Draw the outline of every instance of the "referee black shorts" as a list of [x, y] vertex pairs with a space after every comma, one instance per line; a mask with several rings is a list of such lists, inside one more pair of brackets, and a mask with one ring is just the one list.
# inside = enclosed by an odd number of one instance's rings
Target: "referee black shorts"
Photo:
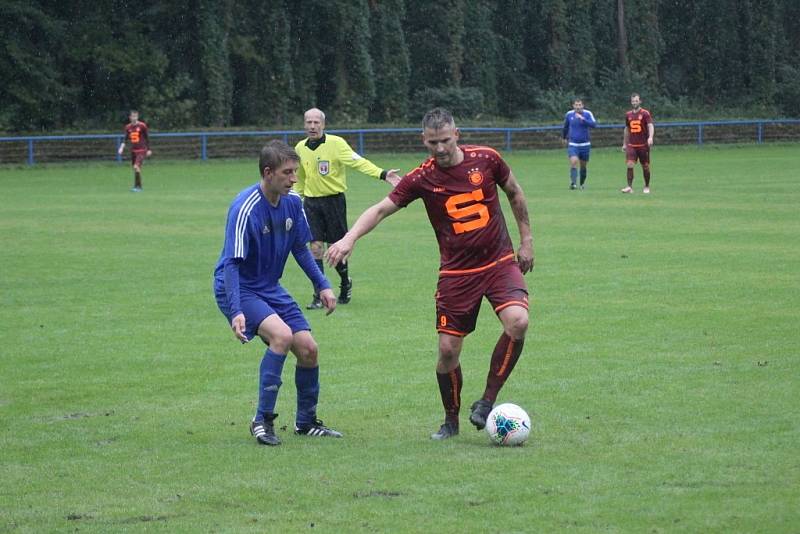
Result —
[[320, 197], [304, 197], [304, 209], [314, 241], [322, 241], [328, 243], [332, 243], [341, 239], [347, 231], [346, 199], [344, 193]]

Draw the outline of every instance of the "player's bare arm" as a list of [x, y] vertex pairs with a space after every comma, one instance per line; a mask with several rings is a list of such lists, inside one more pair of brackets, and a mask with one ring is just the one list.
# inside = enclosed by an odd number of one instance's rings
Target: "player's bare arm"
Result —
[[628, 127], [626, 126], [624, 130], [622, 150], [625, 151], [628, 145], [629, 133]]
[[243, 343], [246, 343], [248, 340], [245, 334], [246, 321], [244, 313], [240, 313], [234, 317], [231, 322], [231, 327], [235, 335], [235, 337]]
[[533, 239], [526, 198], [522, 189], [512, 172], [510, 172], [508, 179], [502, 187], [508, 198], [515, 219], [517, 223], [520, 236], [520, 243], [517, 255], [518, 263], [523, 274], [531, 271], [534, 267], [535, 259]]
[[341, 261], [346, 261], [352, 253], [356, 241], [371, 231], [385, 218], [397, 212], [400, 208], [396, 205], [387, 197], [381, 201], [367, 209], [358, 219], [352, 227], [345, 235], [342, 239], [329, 246], [325, 254], [326, 260], [329, 266], [334, 267]]
[[654, 126], [652, 123], [648, 123], [648, 137], [647, 141], [649, 147], [653, 145], [654, 131]]

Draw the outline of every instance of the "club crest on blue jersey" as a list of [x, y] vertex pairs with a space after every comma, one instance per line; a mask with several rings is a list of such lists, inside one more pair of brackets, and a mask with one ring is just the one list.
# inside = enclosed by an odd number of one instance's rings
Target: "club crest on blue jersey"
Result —
[[285, 224], [286, 233], [287, 232], [289, 232], [293, 226], [293, 221], [291, 218], [287, 218]]
[[321, 160], [319, 161], [318, 162], [318, 171], [320, 175], [325, 176], [329, 174], [330, 170], [330, 162], [327, 160]]
[[262, 229], [262, 234], [267, 234], [271, 231], [268, 223], [264, 225], [264, 226]]

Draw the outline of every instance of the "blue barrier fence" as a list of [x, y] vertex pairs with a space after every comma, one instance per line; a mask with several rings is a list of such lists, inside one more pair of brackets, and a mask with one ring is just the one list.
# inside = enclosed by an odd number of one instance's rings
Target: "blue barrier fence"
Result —
[[[800, 119], [661, 122], [656, 124], [656, 144], [671, 144], [740, 143], [791, 142], [800, 141]], [[237, 157], [251, 157], [266, 139], [280, 138], [291, 145], [304, 137], [303, 130], [267, 130], [263, 131], [229, 131], [150, 133], [153, 151], [163, 157], [178, 159], [202, 159]], [[123, 138], [121, 134], [71, 135], [0, 137], [0, 163], [26, 163], [31, 166], [39, 161], [102, 160], [124, 160], [116, 151]], [[461, 127], [464, 142], [488, 144], [506, 151], [560, 147], [561, 125], [530, 127]], [[382, 128], [378, 129], [332, 129], [328, 131], [346, 138], [359, 153], [423, 151], [418, 128]], [[593, 135], [593, 145], [597, 147], [621, 145], [623, 124], [600, 124]]]

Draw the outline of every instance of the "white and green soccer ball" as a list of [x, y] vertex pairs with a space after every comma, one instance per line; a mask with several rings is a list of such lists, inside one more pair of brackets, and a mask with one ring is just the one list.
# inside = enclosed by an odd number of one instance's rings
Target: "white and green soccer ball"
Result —
[[503, 446], [508, 446], [521, 445], [528, 439], [531, 428], [530, 418], [524, 409], [515, 404], [509, 403], [505, 403], [497, 406], [492, 409], [487, 418], [485, 429], [492, 443]]

